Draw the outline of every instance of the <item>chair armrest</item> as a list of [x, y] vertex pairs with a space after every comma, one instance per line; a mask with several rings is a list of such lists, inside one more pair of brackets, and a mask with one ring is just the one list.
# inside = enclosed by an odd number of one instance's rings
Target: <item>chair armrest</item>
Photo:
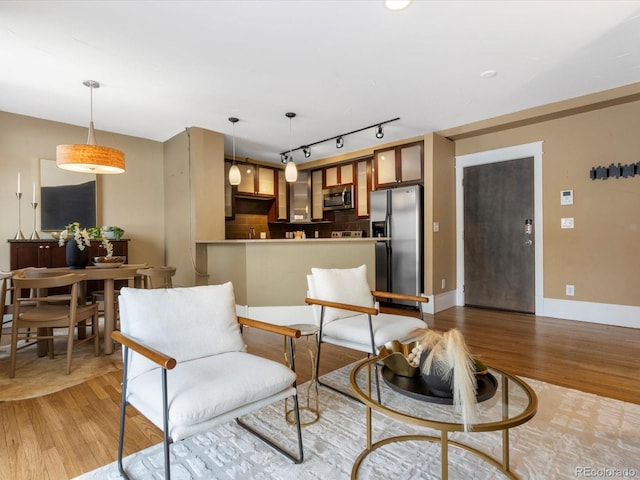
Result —
[[295, 329], [287, 326], [273, 324], [238, 316], [238, 321], [241, 325], [245, 326], [259, 329], [264, 331], [282, 335], [285, 336], [295, 338], [300, 338], [301, 334], [300, 330]]
[[327, 301], [316, 299], [310, 298], [306, 298], [305, 301], [307, 304], [316, 305], [358, 312], [372, 315], [376, 315], [379, 313], [378, 309], [371, 307], [360, 306], [335, 302]]
[[423, 296], [418, 296], [399, 293], [386, 292], [382, 291], [372, 291], [372, 295], [377, 298], [397, 299], [406, 300], [424, 303], [428, 303], [430, 298]]
[[144, 345], [118, 331], [114, 331], [111, 336], [114, 341], [116, 341], [142, 355], [152, 361], [156, 363], [163, 368], [168, 370], [173, 369], [176, 365], [176, 361], [175, 359], [160, 352]]

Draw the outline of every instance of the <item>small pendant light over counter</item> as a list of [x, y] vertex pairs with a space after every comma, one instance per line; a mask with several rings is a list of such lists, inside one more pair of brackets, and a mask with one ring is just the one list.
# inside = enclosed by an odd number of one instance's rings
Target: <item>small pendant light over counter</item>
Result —
[[298, 175], [297, 168], [293, 159], [292, 148], [292, 119], [297, 115], [293, 112], [289, 112], [284, 115], [289, 118], [290, 124], [290, 148], [289, 152], [288, 161], [285, 168], [285, 178], [287, 182], [291, 183], [296, 181]]
[[239, 168], [236, 163], [235, 146], [235, 124], [240, 120], [235, 117], [229, 117], [229, 121], [232, 123], [233, 129], [233, 161], [228, 173], [229, 183], [232, 185], [239, 185], [241, 182], [241, 173]]
[[90, 88], [91, 108], [91, 114], [87, 144], [59, 145], [56, 148], [56, 163], [59, 168], [77, 172], [100, 174], [116, 174], [125, 172], [125, 160], [124, 153], [116, 149], [96, 145], [93, 120], [92, 93], [94, 88], [99, 88], [100, 84], [96, 81], [92, 80], [86, 80], [82, 84]]

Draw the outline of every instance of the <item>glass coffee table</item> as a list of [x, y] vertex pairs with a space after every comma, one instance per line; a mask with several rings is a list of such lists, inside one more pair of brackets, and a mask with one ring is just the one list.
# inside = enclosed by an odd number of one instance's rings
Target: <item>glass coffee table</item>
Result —
[[[502, 457], [501, 461], [467, 444], [450, 439], [449, 432], [463, 432], [464, 428], [459, 414], [450, 399], [431, 394], [426, 386], [417, 385], [418, 379], [397, 378], [393, 373], [379, 363], [379, 357], [371, 357], [356, 364], [350, 374], [350, 382], [355, 395], [366, 405], [366, 447], [356, 459], [352, 469], [351, 478], [356, 479], [361, 464], [368, 455], [382, 446], [397, 442], [416, 441], [440, 442], [441, 448], [441, 480], [448, 480], [448, 450], [450, 446], [465, 450], [494, 466], [508, 478], [517, 479], [509, 468], [509, 430], [527, 422], [535, 415], [537, 407], [537, 396], [530, 386], [521, 379], [496, 368], [489, 367], [487, 377], [477, 383], [482, 386], [482, 392], [478, 391], [478, 409], [477, 422], [473, 425], [472, 432], [502, 431]], [[408, 435], [394, 436], [372, 442], [372, 411], [376, 411], [399, 421], [440, 431], [440, 436], [421, 435]]]

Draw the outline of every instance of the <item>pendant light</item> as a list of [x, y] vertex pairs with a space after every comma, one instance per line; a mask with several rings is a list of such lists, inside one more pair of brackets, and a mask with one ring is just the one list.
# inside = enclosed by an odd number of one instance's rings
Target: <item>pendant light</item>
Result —
[[293, 158], [291, 142], [292, 138], [292, 119], [297, 115], [293, 112], [289, 112], [284, 115], [289, 118], [290, 124], [290, 145], [289, 156], [288, 161], [285, 168], [285, 177], [286, 181], [291, 183], [296, 181], [298, 173], [297, 168], [294, 162]]
[[235, 124], [240, 120], [235, 117], [230, 117], [228, 120], [232, 123], [233, 127], [233, 161], [228, 173], [229, 183], [232, 185], [239, 185], [241, 182], [241, 173], [239, 168], [236, 163], [235, 146]]
[[99, 174], [116, 174], [125, 172], [125, 160], [123, 152], [112, 148], [96, 145], [93, 118], [92, 93], [94, 88], [99, 88], [100, 84], [96, 81], [92, 80], [86, 80], [82, 84], [90, 88], [91, 109], [91, 113], [87, 145], [78, 144], [72, 145], [58, 145], [56, 148], [56, 163], [58, 167], [63, 169], [77, 172]]

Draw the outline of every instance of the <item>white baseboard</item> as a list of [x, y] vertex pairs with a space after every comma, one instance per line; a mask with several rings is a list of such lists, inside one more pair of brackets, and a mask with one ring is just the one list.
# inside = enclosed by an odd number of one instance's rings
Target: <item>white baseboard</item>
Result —
[[616, 326], [635, 328], [640, 328], [640, 307], [613, 304], [609, 304], [545, 298], [544, 301], [544, 316], [549, 317], [580, 321]]
[[423, 313], [434, 314], [452, 307], [457, 305], [456, 301], [457, 295], [455, 290], [436, 295], [428, 295], [429, 303], [422, 303]]

